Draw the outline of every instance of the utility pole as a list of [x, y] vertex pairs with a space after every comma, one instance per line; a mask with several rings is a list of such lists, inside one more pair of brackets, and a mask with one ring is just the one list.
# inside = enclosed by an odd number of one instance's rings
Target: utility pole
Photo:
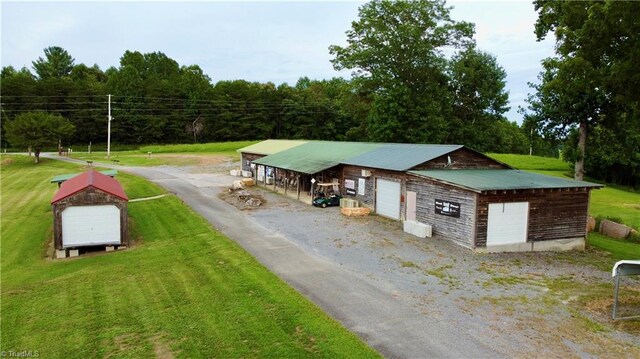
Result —
[[111, 130], [111, 122], [112, 118], [111, 113], [111, 94], [109, 94], [108, 97], [108, 129], [107, 148], [107, 159], [111, 158], [110, 157], [110, 150]]
[[530, 134], [530, 147], [529, 156], [532, 156], [533, 139], [533, 127], [531, 127]]

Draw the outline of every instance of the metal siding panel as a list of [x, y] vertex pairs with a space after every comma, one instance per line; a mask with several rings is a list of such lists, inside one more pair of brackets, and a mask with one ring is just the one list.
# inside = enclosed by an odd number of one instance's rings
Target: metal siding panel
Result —
[[399, 182], [391, 181], [377, 178], [376, 181], [377, 186], [376, 197], [376, 213], [393, 219], [400, 219], [400, 205], [401, 183]]
[[95, 206], [71, 206], [66, 208], [62, 213], [62, 242], [64, 248], [94, 245], [120, 244], [120, 210], [114, 205], [99, 205]]

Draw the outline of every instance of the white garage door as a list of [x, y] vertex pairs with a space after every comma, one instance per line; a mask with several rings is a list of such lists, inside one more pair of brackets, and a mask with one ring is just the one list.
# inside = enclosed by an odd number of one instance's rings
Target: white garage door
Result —
[[529, 206], [529, 202], [518, 202], [516, 203], [497, 203], [489, 204], [487, 236], [487, 246], [507, 244], [522, 243], [526, 242], [527, 234]]
[[376, 196], [376, 213], [394, 219], [400, 219], [400, 203], [401, 187], [400, 182], [390, 181], [389, 180], [377, 179], [376, 182], [377, 189]]
[[95, 245], [120, 244], [120, 210], [114, 205], [99, 205], [97, 206], [75, 206], [67, 207], [62, 213], [62, 241], [65, 248], [71, 247]]

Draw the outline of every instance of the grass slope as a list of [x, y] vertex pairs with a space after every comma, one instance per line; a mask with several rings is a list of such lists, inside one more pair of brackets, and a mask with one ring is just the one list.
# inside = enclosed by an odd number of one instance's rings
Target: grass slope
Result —
[[[55, 175], [80, 171], [78, 166], [45, 159], [36, 167], [24, 156], [3, 156], [2, 174], [1, 267], [2, 351], [34, 350], [44, 357], [84, 358], [89, 357], [207, 357], [378, 357], [377, 353], [266, 269], [233, 242], [217, 232], [174, 196], [167, 196], [156, 200], [130, 203], [129, 208], [134, 246], [124, 251], [56, 261], [44, 257], [52, 237], [52, 217], [49, 202], [57, 187], [47, 182]], [[121, 174], [119, 178], [131, 197], [142, 197], [165, 192], [154, 185], [135, 177]]]

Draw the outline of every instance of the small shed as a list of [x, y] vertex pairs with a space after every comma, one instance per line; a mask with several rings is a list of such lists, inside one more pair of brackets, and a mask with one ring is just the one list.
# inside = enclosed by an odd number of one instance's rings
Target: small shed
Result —
[[127, 206], [128, 198], [119, 182], [113, 178], [96, 171], [90, 170], [68, 180], [63, 183], [51, 202], [54, 219], [54, 242], [57, 250], [91, 246], [127, 246], [129, 241]]

